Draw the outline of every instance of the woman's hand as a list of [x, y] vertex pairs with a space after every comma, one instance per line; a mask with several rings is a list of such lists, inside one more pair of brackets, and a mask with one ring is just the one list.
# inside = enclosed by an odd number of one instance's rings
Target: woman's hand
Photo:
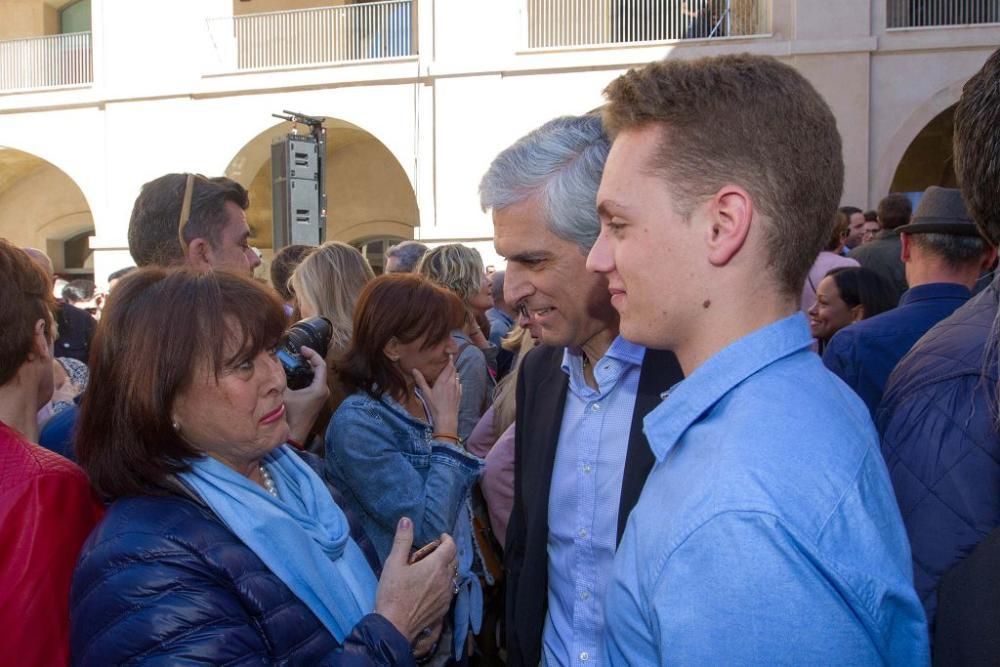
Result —
[[398, 522], [392, 550], [386, 559], [376, 595], [375, 612], [389, 620], [412, 645], [425, 629], [436, 627], [450, 607], [453, 595], [453, 579], [457, 570], [456, 547], [451, 537], [446, 534], [441, 535], [441, 545], [433, 552], [419, 562], [409, 565], [408, 560], [413, 540], [413, 522], [405, 517]]
[[428, 405], [433, 422], [434, 431], [440, 433], [457, 434], [458, 412], [461, 396], [461, 387], [453, 359], [449, 357], [449, 362], [434, 381], [433, 387], [429, 386], [427, 381], [419, 370], [413, 368], [412, 373], [416, 383]]
[[284, 396], [286, 411], [286, 417], [290, 432], [290, 439], [303, 444], [307, 440], [317, 417], [329, 395], [329, 389], [326, 382], [327, 372], [326, 362], [322, 356], [307, 346], [301, 346], [300, 353], [309, 362], [314, 374], [314, 378], [308, 386], [298, 390], [286, 390]]
[[476, 318], [471, 311], [467, 311], [465, 328], [465, 332], [472, 344], [481, 349], [488, 349], [491, 345], [487, 335], [480, 326]]

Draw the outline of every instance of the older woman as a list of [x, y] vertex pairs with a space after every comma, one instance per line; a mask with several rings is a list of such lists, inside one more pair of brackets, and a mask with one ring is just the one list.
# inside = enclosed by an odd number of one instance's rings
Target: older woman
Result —
[[390, 274], [374, 279], [361, 294], [354, 316], [354, 339], [337, 367], [343, 382], [352, 391], [331, 419], [326, 438], [327, 475], [346, 491], [347, 506], [358, 511], [380, 558], [389, 557], [393, 527], [402, 515], [413, 518], [416, 543], [428, 543], [442, 532], [452, 532], [458, 550], [459, 592], [455, 607], [452, 644], [455, 657], [460, 659], [469, 629], [479, 631], [482, 602], [468, 500], [471, 486], [479, 476], [483, 462], [463, 449], [457, 431], [460, 387], [452, 358], [458, 348], [449, 332], [462, 326], [466, 313], [458, 297], [415, 274]]
[[455, 363], [463, 390], [458, 419], [458, 435], [463, 441], [468, 438], [487, 408], [495, 385], [489, 368], [494, 367], [498, 350], [487, 339], [476, 320], [493, 305], [488, 282], [479, 253], [475, 249], [459, 244], [447, 244], [430, 249], [421, 260], [418, 272], [451, 291], [461, 299], [466, 311], [465, 320], [450, 333], [457, 347]]
[[[453, 542], [445, 535], [438, 550], [419, 563], [407, 566], [413, 523], [403, 518], [378, 583], [371, 562], [350, 534], [348, 521], [306, 456], [282, 444], [288, 436], [284, 402], [285, 376], [273, 353], [286, 321], [276, 296], [251, 280], [221, 272], [203, 274], [147, 268], [127, 277], [116, 289], [95, 338], [91, 388], [84, 399], [78, 431], [78, 455], [96, 490], [113, 502], [105, 518], [87, 541], [75, 572], [71, 597], [71, 649], [75, 664], [100, 665], [145, 661], [216, 664], [255, 663], [322, 664], [364, 661], [381, 665], [413, 663], [410, 644], [438, 625], [452, 598], [455, 552]], [[313, 369], [322, 377], [324, 363], [312, 352]]]

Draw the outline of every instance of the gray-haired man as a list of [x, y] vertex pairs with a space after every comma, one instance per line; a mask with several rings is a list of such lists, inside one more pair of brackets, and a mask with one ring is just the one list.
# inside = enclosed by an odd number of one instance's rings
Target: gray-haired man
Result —
[[507, 303], [529, 317], [540, 333], [542, 346], [527, 355], [519, 371], [516, 405], [514, 501], [506, 543], [508, 661], [517, 665], [560, 664], [604, 662], [604, 597], [615, 549], [653, 461], [641, 425], [642, 417], [660, 401], [660, 393], [681, 379], [681, 371], [672, 353], [647, 351], [618, 337], [619, 317], [610, 302], [606, 279], [585, 269], [586, 254], [600, 231], [595, 199], [609, 145], [598, 116], [560, 117], [538, 128], [498, 155], [480, 185], [482, 207], [493, 211], [496, 252], [507, 259], [504, 294]]
[[419, 242], [410, 240], [391, 246], [386, 252], [385, 273], [407, 273], [414, 272], [418, 263], [427, 251], [427, 246]]

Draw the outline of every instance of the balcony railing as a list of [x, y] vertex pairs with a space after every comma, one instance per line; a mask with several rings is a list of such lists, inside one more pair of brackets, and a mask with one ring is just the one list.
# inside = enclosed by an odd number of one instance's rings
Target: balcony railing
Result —
[[60, 35], [0, 41], [0, 94], [11, 92], [90, 84], [93, 80], [91, 32], [79, 32]]
[[526, 9], [523, 21], [526, 49], [539, 49], [609, 45], [613, 44], [763, 35], [771, 32], [771, 0], [526, 0]]
[[1000, 1], [996, 0], [888, 0], [887, 11], [887, 27], [891, 29], [1000, 23]]
[[222, 72], [247, 71], [388, 59], [409, 56], [415, 54], [413, 0], [391, 0], [383, 2], [225, 17], [208, 20], [213, 70]]

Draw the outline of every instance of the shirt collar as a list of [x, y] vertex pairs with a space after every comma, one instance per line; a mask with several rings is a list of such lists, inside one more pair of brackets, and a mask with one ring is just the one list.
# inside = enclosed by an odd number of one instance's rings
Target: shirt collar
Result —
[[[640, 366], [643, 362], [646, 348], [628, 341], [619, 335], [615, 337], [602, 359], [593, 361], [595, 366], [605, 359], [613, 359], [627, 365]], [[572, 375], [573, 369], [582, 370], [582, 353], [579, 348], [566, 347], [564, 353], [561, 368], [568, 375]]]
[[971, 297], [972, 293], [966, 286], [955, 283], [931, 283], [912, 287], [907, 290], [900, 298], [899, 306], [919, 301], [940, 298], [956, 298], [967, 299]]
[[746, 335], [719, 351], [668, 392], [663, 402], [644, 418], [644, 430], [654, 455], [658, 461], [663, 461], [689, 427], [693, 424], [732, 389], [757, 372], [779, 360], [810, 347], [812, 340], [805, 316], [801, 311]]

